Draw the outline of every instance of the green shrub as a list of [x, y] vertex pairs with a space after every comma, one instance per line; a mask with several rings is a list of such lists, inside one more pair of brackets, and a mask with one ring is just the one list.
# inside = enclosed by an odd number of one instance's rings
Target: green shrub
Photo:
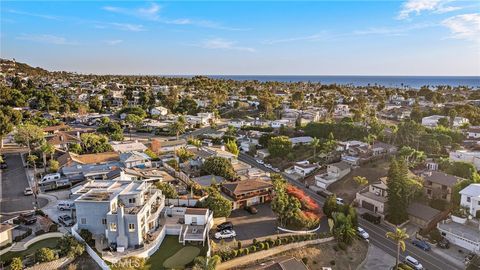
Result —
[[331, 260], [330, 263], [330, 265], [334, 266], [336, 264], [335, 260]]
[[35, 254], [35, 261], [38, 262], [42, 263], [43, 262], [49, 262], [54, 260], [58, 258], [57, 257], [55, 253], [52, 249], [48, 248], [41, 248], [37, 250]]
[[265, 243], [265, 248], [267, 251], [270, 247], [270, 244], [268, 243], [269, 242]]
[[259, 250], [263, 250], [265, 248], [265, 244], [262, 242], [258, 244], [258, 246]]
[[302, 261], [306, 266], [308, 263], [308, 258], [307, 257], [303, 257], [302, 260]]
[[256, 245], [258, 241], [257, 240], [255, 237], [252, 241], [253, 245]]
[[35, 232], [35, 234], [36, 236], [41, 235], [47, 233], [42, 229], [41, 229]]
[[238, 250], [232, 250], [232, 257], [237, 257], [238, 255]]
[[89, 230], [85, 229], [81, 229], [79, 234], [86, 243], [90, 246], [95, 246], [95, 241], [92, 234]]
[[67, 256], [71, 258], [74, 258], [84, 253], [85, 249], [85, 247], [83, 243], [81, 243], [75, 239], [75, 237], [68, 235], [66, 235], [59, 239], [57, 246], [60, 250], [60, 255], [63, 256]]
[[23, 263], [21, 258], [20, 257], [16, 257], [14, 258], [13, 258], [11, 263], [10, 265], [10, 269], [13, 270], [22, 270], [23, 268]]
[[257, 251], [257, 247], [255, 245], [251, 245], [253, 246], [250, 246], [250, 249], [252, 253]]
[[245, 255], [248, 255], [250, 253], [250, 249], [249, 248], [245, 248]]
[[51, 224], [49, 228], [49, 232], [57, 232], [58, 230], [58, 225], [56, 224]]
[[240, 249], [242, 248], [242, 244], [241, 241], [237, 241], [237, 248]]

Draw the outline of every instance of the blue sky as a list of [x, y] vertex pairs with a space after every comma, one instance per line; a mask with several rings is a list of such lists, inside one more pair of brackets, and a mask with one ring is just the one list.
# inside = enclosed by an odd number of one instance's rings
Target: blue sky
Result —
[[280, 1], [247, 2], [219, 1], [204, 2], [196, 1], [145, 2], [107, 1], [32, 1], [1, 1], [1, 58], [8, 58], [53, 70], [64, 70], [85, 73], [115, 74], [234, 74], [313, 75], [480, 75], [480, 3], [476, 1], [432, 0], [407, 0], [403, 1]]

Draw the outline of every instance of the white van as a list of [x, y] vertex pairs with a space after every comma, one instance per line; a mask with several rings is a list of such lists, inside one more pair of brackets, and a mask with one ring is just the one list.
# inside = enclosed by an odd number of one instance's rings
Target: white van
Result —
[[58, 201], [57, 208], [62, 211], [64, 210], [68, 210], [75, 209], [75, 205], [74, 202], [68, 201], [60, 201], [59, 203]]
[[41, 180], [41, 182], [56, 180], [61, 179], [61, 174], [59, 173], [54, 173], [52, 174], [48, 174], [44, 176]]
[[409, 266], [416, 270], [422, 270], [424, 269], [422, 264], [416, 259], [410, 256], [406, 256], [405, 260], [404, 262]]

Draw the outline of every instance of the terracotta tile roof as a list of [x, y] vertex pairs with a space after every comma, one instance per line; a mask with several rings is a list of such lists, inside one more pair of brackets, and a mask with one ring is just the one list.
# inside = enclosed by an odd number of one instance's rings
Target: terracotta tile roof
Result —
[[65, 143], [75, 143], [80, 142], [80, 139], [74, 135], [72, 135], [68, 133], [63, 131], [59, 131], [51, 136], [48, 136], [46, 139], [48, 143], [55, 145], [59, 145]]
[[68, 164], [72, 162], [76, 162], [82, 164], [93, 164], [104, 163], [114, 161], [119, 161], [120, 157], [118, 153], [116, 152], [110, 152], [90, 154], [79, 155], [74, 153], [68, 152], [58, 158], [58, 160], [61, 166], [67, 165]]

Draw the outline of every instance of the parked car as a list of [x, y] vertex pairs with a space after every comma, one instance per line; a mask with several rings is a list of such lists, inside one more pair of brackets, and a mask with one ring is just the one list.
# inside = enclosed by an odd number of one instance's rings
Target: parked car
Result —
[[232, 230], [223, 230], [223, 231], [215, 233], [215, 238], [218, 239], [223, 239], [236, 237], [236, 232]]
[[444, 249], [448, 249], [450, 247], [450, 243], [448, 239], [444, 238], [442, 238], [437, 244], [437, 246]]
[[273, 171], [277, 173], [278, 173], [281, 171], [277, 168], [275, 167], [271, 169], [273, 170]]
[[25, 188], [24, 193], [25, 196], [28, 196], [33, 195], [33, 192], [31, 188], [30, 187], [26, 187], [28, 188]]
[[270, 169], [274, 167], [272, 165], [267, 163], [267, 164], [264, 165], [265, 167]]
[[259, 159], [256, 159], [256, 162], [260, 164], [264, 164], [264, 161]]
[[357, 235], [366, 240], [370, 239], [369, 238], [369, 235], [363, 228], [359, 227], [357, 227]]
[[253, 206], [249, 206], [245, 208], [250, 214], [257, 214], [258, 212], [258, 210]]
[[62, 215], [58, 217], [58, 221], [59, 223], [64, 225], [65, 226], [70, 227], [68, 226], [73, 226], [74, 224], [74, 222], [71, 216], [67, 215]]
[[410, 256], [406, 256], [405, 261], [404, 259], [405, 264], [406, 264], [416, 270], [422, 270], [424, 269], [422, 264], [416, 259]]
[[337, 204], [340, 205], [344, 205], [344, 200], [341, 198], [337, 197], [336, 200]]
[[20, 214], [18, 219], [23, 223], [27, 225], [30, 225], [36, 223], [37, 219], [36, 215], [35, 217], [35, 212], [27, 212], [29, 213], [24, 213]]
[[57, 209], [62, 210], [60, 211], [75, 209], [75, 204], [72, 202], [64, 201], [62, 201], [57, 204]]
[[362, 214], [361, 217], [370, 222], [374, 224], [380, 224], [381, 218], [379, 215], [374, 214], [366, 212], [367, 213]]
[[7, 163], [3, 162], [4, 163], [0, 163], [0, 169], [7, 169], [8, 167]]
[[429, 251], [431, 250], [431, 246], [426, 241], [418, 239], [414, 239], [412, 242], [412, 245], [416, 246], [424, 250], [425, 251]]
[[217, 227], [217, 231], [229, 230], [233, 230], [233, 224], [230, 222], [226, 222], [219, 224]]

